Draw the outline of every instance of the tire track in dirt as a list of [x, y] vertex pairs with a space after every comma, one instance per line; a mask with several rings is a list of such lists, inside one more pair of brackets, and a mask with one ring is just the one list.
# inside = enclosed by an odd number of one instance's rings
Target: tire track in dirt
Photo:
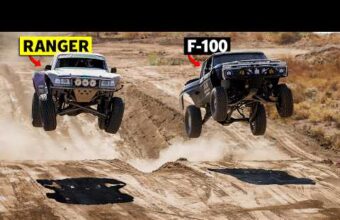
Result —
[[[1, 63], [0, 68], [0, 76], [2, 76], [7, 82], [7, 86], [11, 89], [6, 93], [11, 94], [11, 93], [14, 95], [9, 95], [12, 97], [11, 101], [13, 106], [15, 107], [14, 111], [22, 117], [24, 117], [24, 120], [27, 120], [28, 116], [24, 114], [31, 111], [30, 110], [30, 99], [28, 99], [25, 95], [24, 90], [25, 92], [26, 87], [22, 82], [20, 76], [12, 69], [7, 65]], [[15, 99], [15, 103], [13, 99], [13, 97]]]

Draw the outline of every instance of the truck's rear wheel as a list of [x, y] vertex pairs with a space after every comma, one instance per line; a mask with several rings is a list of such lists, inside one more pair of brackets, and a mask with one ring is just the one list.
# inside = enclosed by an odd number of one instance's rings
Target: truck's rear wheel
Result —
[[35, 127], [42, 127], [42, 123], [40, 110], [39, 99], [38, 95], [34, 92], [32, 100], [32, 111], [31, 109], [32, 125]]
[[124, 103], [122, 99], [118, 97], [113, 97], [110, 104], [111, 108], [111, 112], [110, 110], [109, 113], [107, 120], [106, 118], [105, 127], [105, 131], [109, 133], [115, 134], [119, 129], [121, 124], [124, 112]]
[[264, 135], [264, 134], [266, 130], [266, 113], [264, 105], [261, 103], [257, 103], [252, 106], [251, 111], [250, 127], [252, 134], [256, 136], [260, 135]]
[[46, 100], [41, 100], [39, 101], [40, 105], [40, 109], [42, 122], [44, 130], [46, 131], [50, 131], [55, 130], [57, 125], [56, 116], [55, 106], [53, 100], [52, 101], [52, 96], [48, 94]]
[[292, 116], [293, 112], [293, 98], [292, 91], [288, 88], [286, 84], [281, 84], [277, 86], [277, 96], [278, 100], [276, 104], [276, 106], [278, 113], [281, 117], [288, 117]]
[[185, 116], [185, 127], [188, 137], [192, 138], [196, 138], [200, 136], [202, 128], [202, 118], [200, 108], [197, 107], [193, 105], [189, 105], [186, 109]]
[[219, 122], [221, 122], [225, 121], [227, 114], [227, 110], [228, 100], [226, 92], [224, 88], [222, 87], [215, 87], [212, 91], [210, 102], [210, 108], [213, 119]]

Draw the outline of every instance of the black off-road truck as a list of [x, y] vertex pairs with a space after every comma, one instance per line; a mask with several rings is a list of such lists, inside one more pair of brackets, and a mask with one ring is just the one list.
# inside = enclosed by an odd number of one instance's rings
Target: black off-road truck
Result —
[[[290, 117], [293, 113], [293, 99], [291, 90], [284, 84], [279, 84], [279, 78], [288, 76], [288, 71], [286, 62], [268, 59], [263, 52], [231, 52], [227, 53], [220, 53], [210, 56], [202, 65], [200, 77], [188, 81], [180, 95], [180, 103], [183, 110], [184, 104], [183, 96], [187, 93], [195, 104], [187, 106], [185, 114], [185, 127], [188, 136], [192, 138], [199, 137], [201, 133], [202, 126], [212, 115], [212, 118], [223, 125], [228, 125], [234, 122], [239, 121], [249, 122], [252, 134], [255, 135], [264, 135], [266, 128], [266, 112], [263, 103], [275, 103], [278, 113], [282, 117]], [[205, 108], [205, 115], [202, 120], [201, 108]], [[232, 114], [235, 112], [239, 114]]]

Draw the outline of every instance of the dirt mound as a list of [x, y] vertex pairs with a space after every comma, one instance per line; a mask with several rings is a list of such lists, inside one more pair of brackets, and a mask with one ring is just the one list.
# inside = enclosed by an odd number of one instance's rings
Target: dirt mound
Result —
[[309, 53], [298, 55], [296, 57], [297, 60], [306, 62], [310, 64], [339, 64], [340, 62], [340, 47], [332, 46], [330, 47], [324, 48], [317, 50], [313, 51]]
[[184, 137], [183, 126], [183, 116], [175, 110], [170, 108], [160, 101], [142, 92], [134, 85], [127, 85], [124, 90], [122, 95], [124, 99], [126, 108], [125, 110], [124, 117], [120, 133], [125, 142], [129, 144], [127, 151], [131, 151], [130, 155], [132, 154], [138, 158], [158, 158], [160, 150], [167, 148], [169, 145], [169, 141], [175, 137]]

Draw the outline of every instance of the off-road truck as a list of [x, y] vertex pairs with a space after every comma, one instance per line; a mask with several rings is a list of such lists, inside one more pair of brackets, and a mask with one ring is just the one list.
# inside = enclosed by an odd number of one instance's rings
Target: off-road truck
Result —
[[[188, 137], [200, 137], [202, 126], [210, 117], [223, 125], [228, 125], [234, 122], [241, 121], [249, 122], [251, 131], [253, 135], [264, 135], [266, 128], [266, 112], [263, 103], [275, 103], [278, 113], [282, 117], [290, 117], [293, 113], [293, 98], [291, 90], [284, 84], [279, 84], [279, 78], [288, 76], [288, 70], [286, 62], [268, 59], [263, 52], [230, 52], [226, 53], [218, 53], [209, 57], [202, 65], [200, 77], [188, 81], [180, 95], [180, 103], [183, 110], [184, 108], [184, 95], [188, 94], [194, 104], [187, 106], [185, 113], [185, 127]], [[202, 120], [201, 108], [205, 108], [205, 114]]]
[[111, 68], [110, 72], [105, 59], [101, 54], [83, 53], [62, 53], [54, 56], [52, 60], [51, 65], [47, 65], [43, 71], [38, 71], [33, 74], [33, 83], [35, 91], [33, 95], [32, 106], [32, 123], [34, 127], [43, 127], [45, 131], [51, 131], [56, 129], [57, 123], [56, 117], [64, 115], [75, 116], [81, 113], [90, 113], [98, 117], [98, 122], [99, 128], [104, 130], [109, 133], [116, 133], [120, 126], [124, 111], [124, 101], [119, 97], [115, 97], [115, 92], [121, 89], [120, 79], [120, 75], [116, 73], [116, 68]]

